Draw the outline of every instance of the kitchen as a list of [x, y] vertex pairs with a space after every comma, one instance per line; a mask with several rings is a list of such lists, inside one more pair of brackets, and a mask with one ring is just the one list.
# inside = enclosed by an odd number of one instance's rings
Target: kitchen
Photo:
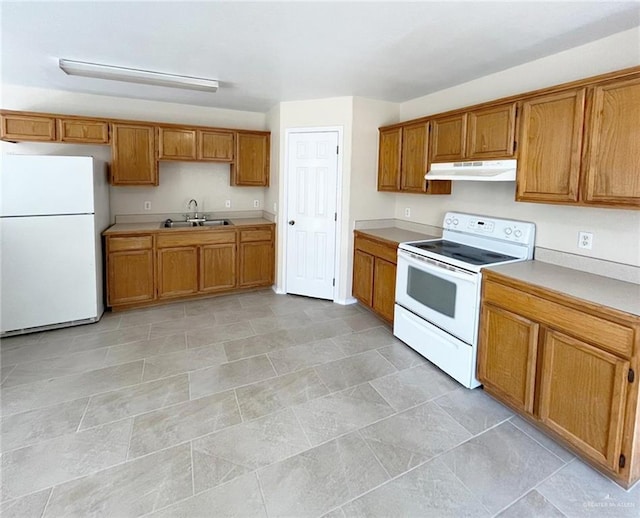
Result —
[[[144, 202], [151, 201], [151, 213], [164, 215], [187, 212], [187, 201], [194, 197], [205, 211], [224, 213], [226, 200], [231, 200], [232, 210], [253, 211], [256, 199], [261, 209], [275, 215], [277, 256], [284, 257], [283, 234], [287, 219], [272, 207], [284, 207], [285, 132], [287, 128], [342, 126], [342, 193], [338, 234], [342, 244], [336, 271], [336, 302], [351, 302], [353, 230], [369, 226], [386, 226], [394, 220], [404, 227], [416, 231], [442, 227], [444, 213], [451, 210], [536, 222], [536, 257], [544, 253], [550, 262], [574, 258], [579, 269], [605, 274], [612, 269], [629, 282], [638, 270], [638, 215], [635, 211], [514, 202], [514, 183], [455, 183], [450, 196], [429, 196], [380, 192], [376, 188], [378, 128], [391, 124], [612, 71], [638, 65], [636, 47], [638, 33], [636, 28], [455, 87], [402, 103], [377, 101], [359, 97], [341, 97], [300, 101], [283, 101], [267, 112], [242, 112], [141, 100], [65, 92], [61, 90], [4, 85], [2, 107], [6, 109], [185, 124], [271, 131], [271, 175], [269, 188], [254, 187], [234, 188], [229, 186], [229, 165], [173, 162], [161, 162], [159, 187], [111, 187], [111, 215], [144, 216]], [[3, 152], [38, 154], [90, 154], [106, 161], [111, 160], [108, 147], [65, 144], [3, 143]], [[594, 237], [591, 252], [580, 251], [577, 247], [578, 231], [590, 231]], [[276, 290], [283, 293], [286, 279], [283, 261], [277, 260]], [[316, 316], [329, 309], [321, 307], [304, 307], [303, 320]], [[345, 319], [361, 319], [361, 315], [345, 306]], [[250, 302], [228, 301], [230, 307], [253, 306]], [[251, 309], [255, 319], [267, 318], [263, 310]], [[230, 325], [234, 325], [230, 311], [222, 311]], [[433, 373], [434, 383], [446, 385], [444, 381]], [[528, 497], [533, 500], [542, 498], [538, 491]], [[116, 313], [115, 320], [130, 318]], [[235, 340], [247, 340], [236, 335]]]

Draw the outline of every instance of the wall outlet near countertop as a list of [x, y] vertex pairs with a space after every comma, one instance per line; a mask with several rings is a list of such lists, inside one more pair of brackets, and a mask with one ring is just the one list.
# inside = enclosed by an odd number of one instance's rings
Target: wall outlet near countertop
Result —
[[407, 207], [404, 211], [404, 216], [408, 218], [412, 217], [411, 216], [411, 209]]
[[253, 207], [255, 208], [259, 208], [260, 206], [260, 201], [258, 199], [254, 199], [253, 202]]
[[151, 201], [144, 201], [144, 210], [146, 211], [150, 211], [151, 209]]
[[225, 200], [225, 208], [231, 208], [231, 200]]
[[578, 247], [585, 249], [592, 249], [593, 243], [593, 233], [589, 232], [580, 231], [578, 239]]

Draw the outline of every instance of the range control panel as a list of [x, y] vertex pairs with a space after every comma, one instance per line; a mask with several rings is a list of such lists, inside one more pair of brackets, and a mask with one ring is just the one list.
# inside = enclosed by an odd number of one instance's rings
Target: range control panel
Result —
[[529, 244], [533, 244], [535, 237], [535, 224], [530, 222], [487, 217], [465, 213], [447, 212], [444, 219], [443, 228], [446, 230], [451, 230], [463, 233], [505, 240], [516, 243]]

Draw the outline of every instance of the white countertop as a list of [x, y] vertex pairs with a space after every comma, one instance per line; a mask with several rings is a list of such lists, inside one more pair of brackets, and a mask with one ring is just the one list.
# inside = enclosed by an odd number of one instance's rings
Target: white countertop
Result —
[[527, 283], [631, 314], [640, 317], [640, 285], [580, 271], [539, 261], [534, 260], [484, 268]]

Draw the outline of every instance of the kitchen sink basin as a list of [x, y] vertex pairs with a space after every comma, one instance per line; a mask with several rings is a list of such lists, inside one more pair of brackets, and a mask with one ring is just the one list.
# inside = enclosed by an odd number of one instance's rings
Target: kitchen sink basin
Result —
[[166, 219], [162, 225], [165, 228], [189, 228], [210, 227], [215, 227], [219, 226], [232, 225], [232, 223], [227, 219], [219, 219], [200, 221], [175, 221], [170, 219]]

